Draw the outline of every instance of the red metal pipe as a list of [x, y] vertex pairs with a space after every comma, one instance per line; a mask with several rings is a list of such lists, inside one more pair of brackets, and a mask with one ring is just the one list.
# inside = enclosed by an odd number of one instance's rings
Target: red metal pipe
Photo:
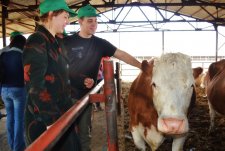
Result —
[[[36, 151], [36, 150], [40, 151], [51, 150], [51, 149], [57, 142], [61, 137], [75, 121], [76, 119], [88, 104], [90, 98], [89, 94], [95, 94], [99, 91], [103, 84], [103, 80], [92, 90], [82, 98], [75, 104], [64, 114], [47, 130], [39, 137], [29, 146], [26, 149], [26, 151]], [[114, 77], [113, 62], [111, 61], [104, 61], [104, 95], [101, 96], [101, 102], [104, 98], [106, 100], [105, 105], [106, 109], [105, 111], [106, 113], [107, 129], [108, 151], [119, 151], [118, 147], [117, 126], [117, 122], [116, 93], [115, 88]], [[93, 100], [97, 98], [95, 96], [91, 96]]]
[[[101, 102], [105, 102], [105, 95], [103, 94], [93, 94], [89, 95], [89, 101], [90, 103]], [[104, 80], [100, 80], [102, 81], [95, 87], [99, 87], [99, 89], [103, 86]]]
[[114, 79], [114, 75], [113, 62], [104, 60], [103, 64], [104, 70], [104, 82], [105, 80], [104, 88], [104, 92], [106, 99], [105, 105], [106, 111], [105, 109], [106, 114], [107, 128], [107, 135], [108, 147], [108, 151], [119, 151], [118, 146], [117, 126], [117, 118], [116, 95]]
[[65, 113], [47, 130], [40, 136], [30, 145], [26, 148], [26, 151], [41, 151], [50, 150], [57, 142], [61, 137], [75, 121], [76, 119], [84, 109], [87, 105], [89, 102], [89, 94], [94, 94], [98, 92], [102, 86], [103, 84], [103, 82], [99, 84], [87, 94], [82, 98], [75, 104]]
[[105, 98], [104, 94], [93, 94], [89, 96], [89, 101], [92, 103], [101, 102], [105, 102]]

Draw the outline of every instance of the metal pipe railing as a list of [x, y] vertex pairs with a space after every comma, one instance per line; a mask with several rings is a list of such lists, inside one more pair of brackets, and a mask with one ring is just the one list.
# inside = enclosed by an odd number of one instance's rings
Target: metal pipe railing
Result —
[[106, 112], [107, 133], [108, 149], [108, 151], [119, 151], [118, 145], [117, 126], [117, 112], [116, 95], [116, 91], [114, 79], [114, 75], [113, 62], [111, 61], [105, 61], [104, 59], [104, 66], [103, 64], [104, 70], [104, 78], [105, 82], [104, 87], [104, 93], [106, 100], [105, 104]]
[[[101, 102], [105, 101], [106, 113], [107, 133], [108, 147], [108, 151], [119, 151], [118, 147], [117, 126], [117, 117], [116, 98], [116, 94], [114, 78], [113, 62], [111, 61], [105, 61], [103, 62], [104, 66], [104, 80], [103, 80], [94, 88], [87, 94], [83, 97], [75, 104], [65, 113], [48, 129], [40, 136], [30, 145], [26, 148], [26, 151], [46, 151], [51, 150], [65, 133], [73, 124], [77, 118], [85, 108], [90, 102], [95, 102], [94, 100], [98, 99]], [[103, 85], [104, 81], [105, 82], [104, 87], [104, 94], [96, 94], [100, 89]]]
[[47, 130], [40, 136], [30, 145], [26, 148], [26, 151], [42, 151], [51, 150], [51, 149], [63, 135], [75, 121], [77, 118], [88, 104], [89, 102], [89, 96], [90, 94], [94, 94], [98, 92], [102, 86], [103, 85], [103, 81], [102, 81], [94, 88], [87, 94], [83, 97], [66, 112]]

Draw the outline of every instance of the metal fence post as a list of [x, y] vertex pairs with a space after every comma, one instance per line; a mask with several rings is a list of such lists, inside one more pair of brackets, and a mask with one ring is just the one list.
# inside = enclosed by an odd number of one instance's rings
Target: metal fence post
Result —
[[105, 83], [104, 86], [104, 90], [106, 101], [105, 103], [107, 127], [107, 135], [108, 147], [108, 151], [119, 151], [118, 146], [117, 126], [117, 116], [116, 97], [116, 92], [114, 80], [114, 75], [113, 62], [104, 60], [103, 64], [104, 70], [104, 79]]

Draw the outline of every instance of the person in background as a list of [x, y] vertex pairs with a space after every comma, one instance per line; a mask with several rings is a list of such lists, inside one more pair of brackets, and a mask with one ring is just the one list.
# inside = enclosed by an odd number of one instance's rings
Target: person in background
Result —
[[[18, 35], [22, 35], [22, 32], [16, 31], [10, 33], [10, 42], [13, 40], [14, 37]], [[2, 52], [6, 52], [6, 51], [9, 51], [10, 48], [9, 45], [1, 49], [0, 49], [0, 56]], [[2, 75], [2, 73], [0, 73], [0, 76]], [[0, 80], [1, 80], [1, 77], [0, 77]], [[1, 82], [1, 81], [0, 81]], [[0, 92], [1, 92], [1, 91]], [[0, 93], [1, 94], [1, 93]], [[1, 99], [1, 98], [0, 99]]]
[[[82, 98], [85, 94], [89, 92], [92, 87], [96, 84], [97, 78], [98, 73], [102, 57], [109, 57], [114, 56], [114, 57], [138, 68], [141, 68], [141, 63], [133, 57], [124, 51], [117, 48], [109, 42], [94, 35], [96, 31], [97, 27], [97, 16], [100, 16], [96, 12], [95, 8], [90, 5], [85, 6], [80, 8], [78, 12], [78, 20], [80, 27], [80, 31], [74, 35], [68, 36], [64, 38], [64, 44], [66, 48], [70, 66], [69, 70], [71, 85], [73, 89], [72, 96], [73, 98], [78, 100]], [[78, 122], [79, 135], [82, 149], [82, 151], [90, 151], [90, 143], [91, 139], [89, 134], [89, 130], [91, 125], [92, 104], [89, 104], [79, 117]]]
[[[104, 79], [103, 68], [103, 61], [105, 60], [109, 60], [109, 57], [105, 57], [101, 59], [101, 63], [99, 69], [97, 79], [97, 84], [98, 84]], [[101, 103], [100, 102], [96, 102], [94, 105], [94, 111], [102, 111], [105, 110], [101, 107]], [[101, 93], [102, 90], [101, 89], [96, 93]]]
[[[33, 142], [57, 120], [73, 105], [70, 97], [68, 72], [67, 71], [68, 65], [63, 55], [61, 46], [59, 44], [56, 37], [57, 34], [63, 33], [65, 27], [69, 22], [69, 16], [76, 16], [75, 12], [69, 8], [64, 0], [45, 0], [39, 5], [40, 13], [40, 24], [37, 29], [36, 32], [29, 36], [23, 54], [24, 73], [25, 85], [28, 93], [27, 104], [25, 110], [25, 130], [27, 145], [29, 145]], [[78, 142], [74, 126], [71, 126], [67, 131], [65, 136], [60, 139], [56, 146], [53, 147], [52, 150], [63, 151], [80, 151]]]
[[[1, 105], [4, 106], [1, 96], [1, 83], [2, 79], [3, 71], [1, 67], [1, 63], [0, 66], [0, 107]], [[18, 35], [22, 35], [22, 32], [14, 31], [15, 32], [11, 32], [10, 35], [10, 43], [12, 41], [14, 37]], [[0, 50], [0, 56], [1, 54], [1, 53], [9, 51], [10, 49], [9, 45], [1, 49]]]
[[[18, 35], [22, 35], [22, 32], [16, 31], [12, 32], [10, 34], [10, 43], [12, 41], [14, 37]], [[9, 45], [5, 47], [0, 50], [0, 54], [4, 52], [9, 51], [10, 47], [9, 49]]]
[[26, 96], [24, 84], [22, 58], [23, 49], [26, 42], [26, 38], [22, 35], [18, 35], [13, 38], [9, 45], [9, 50], [3, 52], [0, 57], [1, 57], [1, 68], [4, 72], [2, 82], [1, 81], [2, 86], [2, 90], [1, 94], [3, 101], [5, 105], [7, 116], [6, 125], [8, 142], [11, 149], [11, 150], [16, 151], [22, 151], [25, 149], [24, 132], [24, 113], [26, 101]]

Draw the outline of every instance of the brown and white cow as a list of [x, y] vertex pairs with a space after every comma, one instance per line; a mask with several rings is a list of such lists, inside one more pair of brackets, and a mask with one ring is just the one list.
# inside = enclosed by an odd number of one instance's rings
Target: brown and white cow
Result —
[[210, 130], [212, 130], [214, 126], [214, 124], [215, 114], [217, 113], [221, 115], [225, 115], [225, 60], [220, 60], [220, 61], [210, 64], [206, 77], [206, 82], [205, 80], [206, 86], [206, 90], [208, 101], [210, 112], [210, 122], [211, 120], [210, 126]]
[[192, 69], [195, 70], [195, 74], [194, 72], [193, 74], [195, 81], [195, 86], [198, 87], [201, 85], [202, 81], [202, 77], [204, 76], [203, 69], [202, 67], [197, 67]]
[[201, 67], [196, 67], [198, 68], [193, 68], [194, 71], [195, 69], [195, 73], [193, 73], [193, 74], [195, 81], [195, 87], [197, 87], [205, 90], [203, 95], [200, 95], [205, 98], [207, 97], [206, 92], [205, 85], [206, 87], [206, 81], [207, 77], [206, 76], [207, 72], [204, 72], [203, 74], [203, 68]]
[[200, 76], [199, 74], [200, 80], [200, 87], [204, 89], [205, 89], [208, 76], [207, 72], [208, 74], [208, 71], [206, 71], [206, 72], [201, 74]]
[[[195, 70], [195, 73], [193, 73], [194, 79], [198, 79], [200, 75], [202, 74], [203, 71], [203, 68], [202, 67], [196, 67], [196, 68], [193, 68], [193, 70]], [[195, 81], [196, 81], [196, 80]]]
[[182, 150], [186, 135], [189, 130], [189, 126], [188, 122], [187, 115], [189, 111], [189, 107], [194, 105], [195, 99], [196, 98], [195, 93], [194, 85], [195, 83], [192, 70], [190, 58], [186, 55], [179, 53], [169, 53], [163, 55], [159, 58], [155, 58], [149, 62], [145, 61], [142, 62], [142, 70], [141, 72], [132, 84], [129, 95], [128, 100], [128, 108], [130, 116], [130, 127], [134, 142], [137, 148], [143, 151], [147, 150], [146, 149], [145, 142], [151, 147], [152, 151], [155, 151], [160, 145], [164, 141], [165, 135], [170, 135], [174, 137], [172, 146], [172, 150], [175, 151]]
[[207, 88], [207, 83], [209, 80], [208, 81], [209, 76], [208, 75], [208, 71], [206, 71], [206, 72], [201, 74], [200, 76], [201, 76], [200, 82], [200, 86], [203, 90], [204, 88], [204, 94], [201, 96], [205, 98], [207, 97], [206, 86]]

